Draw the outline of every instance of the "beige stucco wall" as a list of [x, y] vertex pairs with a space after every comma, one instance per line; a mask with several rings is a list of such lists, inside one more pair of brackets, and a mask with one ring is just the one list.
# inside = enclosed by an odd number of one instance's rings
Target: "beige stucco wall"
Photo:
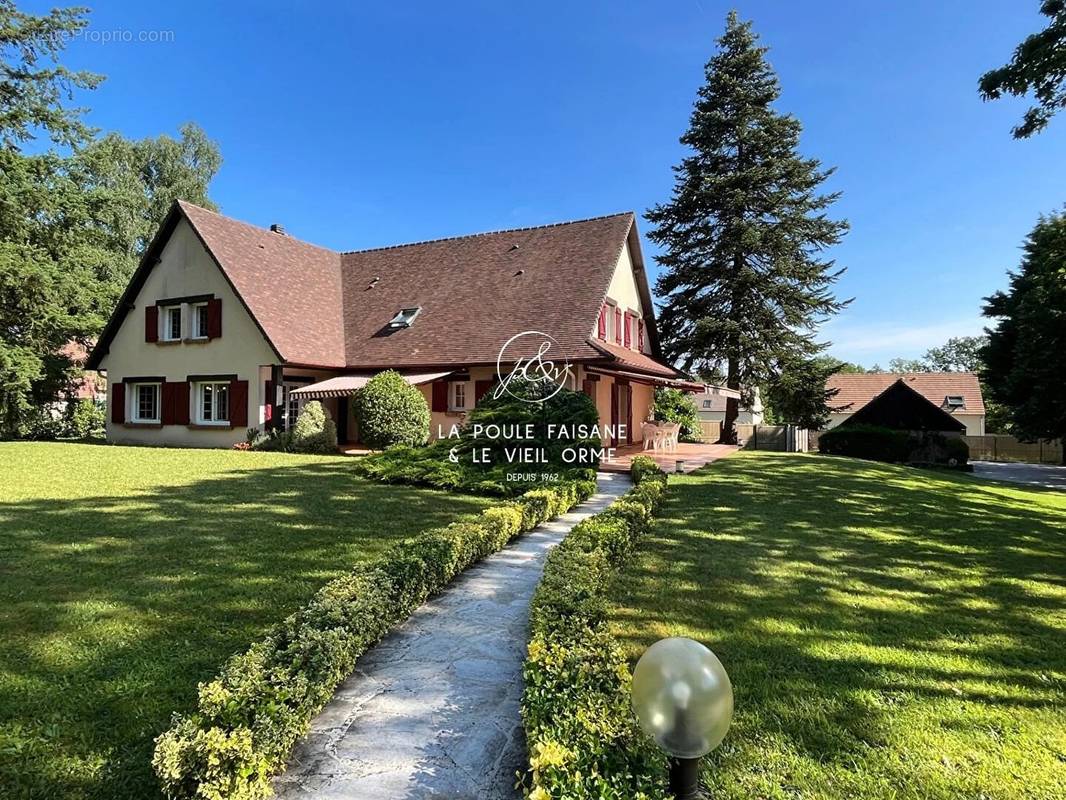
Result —
[[[183, 382], [189, 374], [236, 374], [239, 380], [248, 380], [248, 421], [250, 427], [261, 421], [262, 385], [260, 366], [276, 362], [276, 356], [187, 222], [181, 221], [163, 251], [160, 263], [153, 268], [111, 344], [101, 366], [107, 372], [108, 386], [134, 376], [162, 376], [168, 381]], [[211, 293], [222, 300], [222, 337], [207, 342], [162, 344], [145, 342], [145, 308], [162, 299]], [[121, 443], [162, 444], [192, 447], [224, 447], [246, 439], [246, 428], [206, 430], [170, 425], [159, 428], [134, 428], [112, 424], [109, 399], [107, 434], [109, 441]]]
[[[630, 311], [643, 318], [644, 314], [633, 266], [632, 256], [627, 242], [620, 255], [607, 291], [607, 300], [618, 306], [624, 313]], [[610, 326], [614, 320], [608, 320], [608, 337], [610, 341], [615, 342]], [[649, 336], [645, 335], [644, 352], [650, 352]], [[632, 345], [635, 350], [637, 346], [637, 333], [634, 328]], [[589, 335], [596, 337], [598, 333], [596, 324]]]
[[[966, 430], [965, 435], [974, 436], [984, 435], [985, 431], [984, 427], [985, 423], [985, 419], [984, 415], [977, 415], [955, 414], [954, 417], [961, 422], [966, 425]], [[849, 418], [852, 414], [835, 413], [831, 413], [827, 429], [836, 427]]]

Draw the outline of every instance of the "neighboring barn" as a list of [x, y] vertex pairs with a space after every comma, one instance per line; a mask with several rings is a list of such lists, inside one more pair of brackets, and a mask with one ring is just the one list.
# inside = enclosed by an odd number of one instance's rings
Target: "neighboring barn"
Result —
[[899, 430], [964, 434], [966, 430], [966, 425], [928, 400], [901, 378], [865, 405], [848, 419], [848, 424], [874, 425]]
[[985, 409], [978, 376], [973, 373], [836, 373], [827, 380], [827, 389], [836, 390], [836, 394], [828, 403], [831, 413], [827, 428], [833, 428], [854, 417], [867, 405], [895, 384], [902, 383], [940, 410], [963, 425], [968, 436], [980, 436], [985, 434]]

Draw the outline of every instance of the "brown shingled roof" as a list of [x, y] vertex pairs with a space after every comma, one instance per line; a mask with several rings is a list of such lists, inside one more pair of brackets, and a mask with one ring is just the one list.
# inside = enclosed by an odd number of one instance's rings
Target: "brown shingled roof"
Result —
[[[658, 352], [651, 298], [643, 273], [634, 215], [630, 212], [556, 224], [464, 236], [354, 252], [339, 253], [217, 214], [184, 201], [175, 204], [140, 265], [90, 361], [98, 365], [164, 244], [181, 218], [188, 220], [281, 360], [294, 364], [353, 369], [494, 364], [504, 342], [517, 333], [531, 329], [551, 334], [568, 360], [607, 362], [652, 374], [676, 376], [677, 371], [642, 353], [590, 341], [613, 272], [627, 240], [632, 242], [639, 286], [646, 309], [647, 331], [653, 352]], [[420, 314], [410, 327], [391, 329], [387, 323], [403, 308], [420, 307]]]
[[[346, 353], [351, 367], [414, 366], [495, 362], [502, 345], [514, 334], [533, 329], [552, 335], [570, 360], [603, 358], [588, 342], [610, 280], [634, 221], [632, 212], [573, 222], [474, 235], [343, 254]], [[412, 327], [387, 331], [388, 321], [404, 307], [422, 307]]]
[[277, 351], [289, 362], [338, 367], [345, 366], [340, 255], [333, 251], [300, 241], [291, 237], [232, 219], [180, 200], [179, 206]]
[[682, 374], [677, 370], [659, 362], [644, 353], [612, 343], [596, 339], [592, 339], [591, 343], [595, 348], [619, 362], [624, 368], [646, 373], [674, 378]]
[[[902, 378], [905, 383], [936, 406], [943, 408], [953, 414], [984, 414], [985, 410], [978, 377], [973, 373], [836, 373], [827, 380], [827, 389], [837, 389], [838, 393], [828, 402], [833, 410], [842, 413], [852, 413], [864, 406], [898, 380]], [[950, 395], [961, 395], [964, 400], [964, 407], [953, 409], [945, 408], [945, 398]]]

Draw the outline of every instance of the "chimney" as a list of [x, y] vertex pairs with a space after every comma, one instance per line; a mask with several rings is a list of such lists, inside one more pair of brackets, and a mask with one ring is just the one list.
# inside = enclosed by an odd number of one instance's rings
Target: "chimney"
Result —
[[283, 226], [277, 223], [270, 224], [270, 231], [277, 234], [282, 235], [287, 235]]

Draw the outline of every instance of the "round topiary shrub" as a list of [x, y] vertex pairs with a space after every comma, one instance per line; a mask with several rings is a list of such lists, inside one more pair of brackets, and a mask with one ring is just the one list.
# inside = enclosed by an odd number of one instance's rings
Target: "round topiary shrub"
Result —
[[336, 426], [319, 401], [310, 401], [304, 405], [290, 436], [289, 447], [293, 452], [310, 453], [335, 453], [338, 445]]
[[389, 370], [376, 375], [354, 397], [354, 411], [359, 427], [360, 440], [371, 448], [382, 449], [399, 444], [417, 446], [425, 444], [429, 436], [430, 414], [427, 402], [421, 391], [409, 383], [395, 371]]

